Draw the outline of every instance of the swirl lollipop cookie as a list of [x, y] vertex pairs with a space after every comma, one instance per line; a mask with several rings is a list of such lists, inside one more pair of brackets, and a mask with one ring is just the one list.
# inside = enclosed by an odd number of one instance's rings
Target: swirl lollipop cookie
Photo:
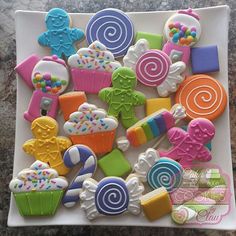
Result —
[[129, 212], [137, 216], [141, 212], [140, 205], [140, 198], [144, 189], [137, 176], [131, 175], [125, 180], [117, 177], [107, 177], [101, 180], [99, 183], [93, 179], [88, 179], [84, 181], [83, 186], [83, 190], [80, 195], [81, 203], [81, 207], [85, 212], [88, 219], [91, 220], [103, 215], [112, 216], [119, 215], [125, 212]]
[[169, 192], [171, 192], [175, 190], [180, 184], [181, 183], [183, 170], [181, 165], [179, 163], [168, 158], [159, 158], [157, 151], [151, 148], [148, 148], [145, 153], [141, 153], [139, 156], [138, 161], [134, 166], [135, 171], [142, 180], [142, 181], [147, 182], [152, 189], [156, 189], [161, 187], [165, 187], [165, 189]]
[[202, 74], [187, 77], [185, 81], [181, 84], [176, 94], [175, 99], [176, 103], [180, 103], [185, 107], [186, 111], [187, 118], [192, 119], [200, 117], [208, 119], [212, 121], [219, 117], [224, 111], [227, 105], [227, 95], [225, 90], [221, 83], [215, 79], [210, 76]]
[[66, 150], [66, 151], [63, 158], [65, 164], [68, 168], [72, 168], [81, 164], [82, 163], [83, 165], [72, 182], [70, 184], [67, 190], [66, 191], [62, 201], [65, 207], [73, 207], [79, 199], [79, 194], [81, 193], [84, 180], [85, 180], [92, 177], [92, 176], [96, 170], [97, 162], [96, 156], [95, 155], [91, 149], [83, 145], [75, 145]]
[[98, 12], [93, 16], [92, 16], [87, 25], [86, 30], [86, 37], [88, 45], [97, 40], [106, 46], [108, 50], [112, 52], [115, 57], [121, 57], [125, 55], [129, 47], [132, 43], [134, 35], [134, 30], [133, 25], [131, 20], [125, 13], [120, 10], [111, 8], [107, 8], [102, 10]]
[[164, 52], [160, 50], [149, 50], [148, 40], [143, 39], [139, 39], [135, 45], [130, 47], [127, 54], [123, 59], [124, 65], [131, 68], [136, 72], [137, 78], [141, 83], [147, 86], [153, 87], [157, 87], [158, 94], [163, 97], [165, 97], [177, 90], [178, 86], [184, 79], [184, 78], [181, 74], [185, 71], [186, 67], [184, 62], [180, 62], [172, 63], [168, 55]]

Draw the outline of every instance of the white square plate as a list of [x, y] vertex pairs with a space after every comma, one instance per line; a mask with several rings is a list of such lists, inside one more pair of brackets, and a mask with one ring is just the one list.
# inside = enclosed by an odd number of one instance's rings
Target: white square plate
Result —
[[[171, 220], [170, 216], [166, 216], [154, 222], [149, 222], [143, 215], [137, 216], [133, 216], [129, 214], [115, 217], [102, 217], [92, 222], [88, 221], [78, 204], [72, 209], [67, 209], [62, 206], [58, 209], [56, 215], [52, 217], [36, 217], [24, 218], [20, 216], [16, 207], [13, 197], [11, 197], [10, 209], [8, 219], [8, 226], [50, 225], [132, 225], [160, 227], [177, 227]], [[216, 44], [218, 48], [220, 64], [220, 72], [214, 74], [214, 77], [221, 82], [228, 92], [228, 57], [227, 53], [228, 43], [228, 33], [229, 11], [228, 6], [220, 6], [218, 7], [196, 9], [196, 12], [200, 15], [202, 28], [202, 34], [197, 46]], [[235, 229], [236, 225], [235, 221], [236, 217], [233, 182], [230, 137], [229, 112], [228, 105], [224, 113], [215, 123], [217, 133], [212, 143], [213, 149], [213, 159], [211, 163], [220, 165], [231, 179], [230, 188], [233, 195], [231, 198], [231, 209], [228, 215], [224, 217], [220, 223], [216, 225], [187, 225], [182, 227], [188, 227], [222, 229]], [[42, 56], [49, 55], [48, 49], [40, 46], [37, 42], [38, 35], [46, 30], [44, 20], [46, 12], [17, 11], [15, 16], [16, 24], [17, 64], [33, 53]], [[23, 117], [23, 113], [27, 108], [32, 92], [24, 83], [21, 79], [17, 78], [17, 97], [16, 130], [14, 164], [13, 177], [21, 170], [30, 166], [34, 162], [34, 158], [27, 156], [22, 150], [22, 144], [27, 140], [31, 138], [30, 125]], [[163, 12], [151, 12], [127, 13], [133, 21], [136, 31], [143, 31], [161, 34], [165, 22], [173, 13], [173, 11]], [[75, 13], [71, 14], [73, 26], [84, 29], [88, 21], [92, 14]], [[130, 148], [126, 155], [132, 164], [137, 161], [138, 154], [146, 149], [151, 144], [149, 144], [137, 149]], [[143, 91], [147, 96], [147, 98], [155, 98], [157, 95], [155, 89], [149, 88], [139, 85], [136, 89]], [[95, 104], [101, 108], [106, 106], [93, 95], [88, 95], [88, 101]], [[144, 108], [142, 107], [137, 109], [137, 113], [140, 118], [144, 116]], [[95, 177], [97, 179], [102, 179], [102, 173], [98, 170]], [[120, 127], [117, 136], [124, 135], [124, 130]], [[61, 114], [58, 118], [61, 128], [63, 122]], [[80, 46], [85, 45], [85, 40]], [[60, 131], [63, 135], [62, 127]]]

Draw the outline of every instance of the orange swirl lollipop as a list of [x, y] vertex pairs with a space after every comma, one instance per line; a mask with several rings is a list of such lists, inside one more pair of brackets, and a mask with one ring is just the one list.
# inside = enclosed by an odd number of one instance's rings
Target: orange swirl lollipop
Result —
[[213, 120], [220, 116], [224, 111], [226, 107], [227, 103], [227, 96], [226, 92], [224, 88], [220, 83], [220, 82], [213, 78], [207, 75], [203, 74], [197, 74], [199, 75], [190, 76], [186, 78], [184, 82], [182, 82], [176, 94], [175, 102], [181, 104], [185, 107], [186, 111], [187, 118], [192, 119], [200, 117], [210, 119], [208, 120]]

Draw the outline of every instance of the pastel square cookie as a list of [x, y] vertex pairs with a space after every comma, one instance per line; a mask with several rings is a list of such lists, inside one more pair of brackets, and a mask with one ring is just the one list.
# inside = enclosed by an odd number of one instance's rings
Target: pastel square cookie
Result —
[[219, 63], [218, 50], [216, 45], [213, 45], [209, 46], [199, 47], [193, 48], [191, 49], [191, 53], [192, 73], [194, 74], [205, 73], [216, 72], [220, 70], [219, 65]]
[[130, 164], [127, 160], [124, 155], [120, 150], [116, 149], [114, 149], [114, 150], [101, 158], [98, 162], [99, 167], [100, 167], [103, 172], [105, 176], [114, 176], [121, 177], [126, 175], [131, 172], [132, 169]]
[[151, 49], [157, 49], [161, 50], [162, 49], [163, 41], [163, 36], [159, 34], [148, 33], [146, 32], [140, 32], [140, 31], [136, 33], [135, 43], [140, 39], [146, 39], [149, 43], [150, 50]]
[[169, 213], [172, 211], [172, 204], [167, 190], [163, 187], [156, 189], [144, 195], [140, 198], [142, 208], [146, 217], [151, 221], [156, 220]]
[[147, 116], [159, 110], [165, 108], [163, 109], [170, 110], [171, 108], [171, 100], [168, 96], [168, 98], [157, 98], [147, 99], [146, 102], [146, 114]]

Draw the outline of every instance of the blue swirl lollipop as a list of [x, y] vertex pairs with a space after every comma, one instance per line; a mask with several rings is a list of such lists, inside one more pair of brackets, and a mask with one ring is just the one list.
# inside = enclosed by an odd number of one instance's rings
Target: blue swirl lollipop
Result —
[[134, 35], [134, 28], [131, 20], [125, 13], [120, 10], [109, 8], [107, 8], [96, 13], [89, 21], [86, 28], [86, 35], [87, 41], [89, 45], [93, 42], [97, 40], [106, 46], [108, 50], [110, 50], [114, 55], [114, 57], [121, 57], [125, 55], [129, 47], [132, 43]]

